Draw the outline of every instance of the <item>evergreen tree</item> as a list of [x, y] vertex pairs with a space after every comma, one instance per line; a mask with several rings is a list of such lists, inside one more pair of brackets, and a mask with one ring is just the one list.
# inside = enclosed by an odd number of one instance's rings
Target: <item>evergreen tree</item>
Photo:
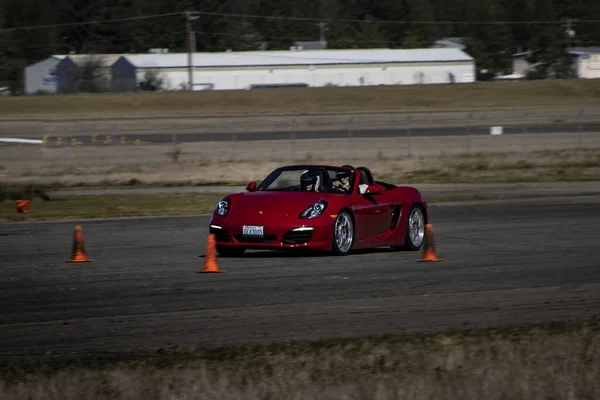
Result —
[[219, 48], [223, 50], [242, 51], [246, 51], [259, 50], [265, 41], [264, 37], [258, 32], [251, 20], [247, 19], [242, 19], [236, 18], [236, 19], [228, 22], [227, 28], [220, 37], [218, 44]]
[[412, 0], [410, 3], [408, 17], [408, 28], [405, 35], [403, 46], [409, 48], [417, 48], [430, 47], [434, 41], [440, 38], [438, 27], [435, 23], [435, 16], [432, 4], [430, 0], [422, 0], [416, 1]]
[[[167, 48], [172, 52], [187, 51], [184, 11], [211, 12], [215, 15], [202, 14], [191, 26], [196, 33], [196, 51], [256, 50], [265, 42], [267, 50], [287, 49], [297, 40], [319, 40], [319, 22], [327, 23], [326, 37], [328, 48], [429, 47], [437, 40], [446, 37], [461, 37], [467, 46], [466, 52], [475, 58], [478, 69], [486, 69], [494, 73], [505, 73], [510, 70], [512, 53], [532, 50], [531, 62], [537, 67], [535, 77], [569, 77], [571, 60], [568, 48], [579, 46], [600, 46], [600, 25], [586, 20], [600, 20], [600, 1], [596, 0], [287, 0], [232, 0], [225, 2], [209, 0], [57, 0], [0, 0], [0, 28], [20, 28], [15, 31], [0, 31], [0, 80], [20, 81], [25, 66], [54, 54], [146, 52], [151, 48]], [[89, 22], [171, 13], [176, 15], [119, 22], [93, 23]], [[19, 29], [27, 26], [59, 24], [63, 26], [36, 29]], [[248, 14], [266, 16], [262, 18], [244, 18], [225, 14]], [[566, 31], [570, 19], [574, 33], [570, 36]], [[498, 24], [497, 21], [516, 21], [510, 24]], [[294, 20], [289, 17], [307, 18], [311, 20]], [[529, 21], [547, 21], [543, 25]]]
[[513, 48], [512, 47], [512, 35], [510, 26], [498, 23], [509, 19], [506, 10], [494, 0], [480, 0], [480, 5], [477, 9], [476, 19], [485, 24], [478, 24], [473, 26], [471, 35], [469, 35], [468, 41], [470, 45], [467, 48], [471, 55], [476, 58], [478, 67], [489, 71], [493, 74], [505, 74], [510, 72], [511, 66]]

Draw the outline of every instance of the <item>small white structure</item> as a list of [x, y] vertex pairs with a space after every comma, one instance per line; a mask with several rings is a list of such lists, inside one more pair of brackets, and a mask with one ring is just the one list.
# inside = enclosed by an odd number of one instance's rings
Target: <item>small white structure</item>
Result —
[[600, 47], [576, 47], [570, 49], [569, 53], [574, 57], [574, 67], [578, 78], [587, 79], [595, 79], [600, 78]]
[[[475, 68], [473, 58], [458, 48], [429, 48], [425, 49], [371, 49], [349, 50], [267, 51], [193, 53], [193, 90], [213, 89], [218, 90], [234, 90], [249, 89], [266, 86], [307, 86], [312, 87], [335, 86], [361, 86], [460, 83], [469, 83], [475, 81]], [[163, 81], [163, 90], [180, 90], [188, 87], [188, 53], [166, 54], [125, 54], [112, 65], [113, 91], [134, 90], [147, 78], [147, 73], [157, 74]]]
[[[580, 79], [595, 79], [600, 78], [600, 47], [575, 47], [567, 50], [568, 55], [572, 58], [572, 67], [574, 75]], [[529, 71], [534, 69], [537, 65], [529, 63], [529, 58], [533, 56], [536, 51], [526, 51], [513, 54], [513, 68], [512, 74], [495, 77], [494, 80], [503, 80], [524, 79]]]
[[67, 57], [66, 55], [53, 55], [45, 59], [29, 66], [24, 69], [24, 94], [50, 93], [57, 93], [57, 79], [56, 68], [60, 61]]
[[491, 127], [490, 128], [490, 134], [493, 135], [502, 135], [503, 133], [503, 126], [493, 126]]

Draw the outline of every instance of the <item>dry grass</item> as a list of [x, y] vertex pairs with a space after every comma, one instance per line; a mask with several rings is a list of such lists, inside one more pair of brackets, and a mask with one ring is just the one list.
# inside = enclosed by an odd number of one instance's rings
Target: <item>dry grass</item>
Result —
[[202, 353], [194, 356], [177, 356], [167, 353], [150, 362], [54, 371], [47, 375], [33, 374], [24, 379], [20, 377], [0, 386], [0, 396], [3, 400], [24, 399], [145, 399], [320, 399], [441, 399], [489, 400], [502, 399], [600, 399], [600, 333], [595, 329], [583, 328], [561, 333], [539, 330], [519, 334], [445, 335], [351, 339], [294, 345], [236, 349]]
[[123, 94], [91, 94], [9, 97], [0, 98], [0, 117], [30, 117], [37, 116], [49, 118], [91, 116], [96, 117], [178, 115], [209, 115], [256, 114], [263, 113], [274, 114], [289, 113], [294, 114], [332, 112], [367, 112], [448, 109], [479, 109], [502, 108], [521, 109], [525, 107], [553, 106], [561, 108], [565, 106], [593, 107], [600, 104], [600, 80], [558, 80], [554, 81], [482, 82], [471, 84], [325, 88], [242, 91], [171, 92]]
[[409, 110], [405, 112], [366, 111], [361, 109], [351, 113], [282, 115], [269, 115], [260, 113], [227, 117], [218, 115], [177, 117], [170, 116], [158, 117], [154, 115], [128, 118], [117, 115], [109, 115], [102, 117], [75, 118], [66, 114], [61, 118], [44, 118], [6, 119], [0, 125], [0, 135], [4, 137], [41, 138], [47, 135], [52, 142], [59, 136], [68, 142], [72, 136], [89, 143], [95, 134], [99, 141], [104, 141], [105, 135], [110, 135], [114, 141], [118, 142], [122, 136], [132, 142], [142, 134], [146, 138], [158, 135], [167, 135], [176, 134], [184, 140], [187, 133], [204, 134], [222, 134], [227, 141], [235, 133], [239, 140], [248, 133], [271, 132], [285, 138], [293, 132], [317, 132], [327, 130], [349, 131], [356, 132], [376, 129], [397, 130], [399, 136], [404, 136], [406, 127], [419, 128], [450, 128], [464, 129], [468, 126], [480, 127], [479, 132], [492, 126], [514, 127], [524, 130], [542, 126], [546, 129], [550, 126], [572, 125], [576, 123], [600, 125], [600, 107], [595, 103], [575, 104], [551, 107], [520, 108], [511, 110], [497, 109], [465, 109], [461, 111], [439, 111], [428, 109]]
[[290, 163], [316, 163], [368, 165], [377, 177], [396, 183], [458, 183], [596, 180], [600, 173], [600, 133], [586, 133], [581, 137], [577, 134], [557, 133], [553, 134], [486, 135], [430, 137], [363, 139], [286, 140], [247, 142], [211, 142], [182, 144], [179, 161], [173, 162], [170, 145], [89, 145], [58, 147], [51, 144], [47, 147], [37, 146], [0, 146], [0, 182], [12, 185], [34, 184], [54, 187], [85, 185], [130, 185], [139, 183], [158, 185], [243, 184], [253, 180], [262, 180], [273, 168]]
[[33, 199], [30, 206], [31, 212], [27, 214], [16, 214], [14, 208], [14, 201], [0, 201], [0, 221], [13, 220], [19, 221], [49, 219], [94, 218], [139, 216], [195, 215], [212, 213], [216, 204], [225, 193], [183, 193], [181, 194], [157, 194], [147, 195], [143, 194], [113, 195], [96, 195], [52, 196], [50, 201], [43, 201], [37, 198]]

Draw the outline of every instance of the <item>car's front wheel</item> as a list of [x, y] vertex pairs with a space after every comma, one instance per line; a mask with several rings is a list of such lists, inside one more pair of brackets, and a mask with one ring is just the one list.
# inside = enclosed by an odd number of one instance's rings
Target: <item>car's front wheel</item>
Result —
[[225, 246], [223, 246], [217, 245], [217, 252], [219, 256], [226, 257], [238, 257], [243, 255], [246, 249], [241, 247]]
[[419, 250], [425, 241], [425, 217], [423, 209], [420, 205], [417, 204], [412, 207], [408, 217], [406, 232], [405, 248], [409, 250]]
[[391, 246], [393, 250], [408, 250], [412, 251], [419, 250], [423, 245], [425, 241], [425, 222], [426, 224], [425, 215], [423, 209], [419, 204], [415, 204], [410, 210], [406, 225], [405, 240], [404, 244], [400, 246]]
[[341, 211], [337, 217], [334, 224], [333, 243], [333, 249], [335, 254], [342, 256], [349, 254], [352, 249], [354, 241], [354, 223], [352, 217], [348, 211]]

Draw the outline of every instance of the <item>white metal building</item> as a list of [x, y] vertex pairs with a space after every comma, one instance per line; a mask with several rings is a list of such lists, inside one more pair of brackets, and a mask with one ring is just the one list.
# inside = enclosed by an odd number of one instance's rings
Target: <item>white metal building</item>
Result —
[[53, 55], [43, 60], [28, 66], [24, 71], [24, 90], [25, 94], [47, 93], [67, 93], [72, 91], [71, 88], [74, 80], [78, 79], [81, 66], [87, 60], [95, 59], [101, 61], [103, 67], [98, 71], [101, 75], [100, 80], [104, 80], [108, 88], [111, 82], [110, 74], [112, 65], [122, 54], [82, 54], [62, 55], [58, 55]]
[[[79, 54], [75, 55], [69, 55], [65, 57], [56, 65], [57, 87], [57, 92], [62, 93], [69, 93], [77, 91], [77, 88], [87, 83], [89, 87], [92, 83], [103, 91], [109, 91], [111, 84], [111, 68], [114, 63], [121, 55], [119, 54]], [[95, 72], [95, 77], [88, 82], [84, 82], [86, 77], [82, 76], [81, 71], [82, 67], [89, 62], [93, 62], [100, 66]]]
[[[580, 79], [596, 79], [600, 78], [600, 47], [576, 47], [566, 50], [573, 62], [572, 67], [576, 77]], [[533, 69], [537, 64], [529, 64], [528, 58], [533, 55], [534, 51], [528, 51], [513, 54], [513, 70], [511, 74], [496, 77], [495, 80], [503, 80], [524, 79], [529, 71]]]
[[49, 93], [57, 93], [57, 81], [56, 68], [60, 61], [67, 57], [66, 55], [54, 55], [43, 60], [28, 66], [24, 71], [24, 94]]
[[587, 79], [595, 79], [600, 78], [600, 47], [576, 47], [569, 50], [569, 52], [574, 58], [574, 66], [578, 78]]
[[[428, 48], [424, 49], [388, 49], [273, 51], [228, 52], [216, 53], [194, 53], [193, 58], [193, 81], [195, 90], [213, 89], [222, 90], [250, 89], [262, 85], [302, 85], [314, 87], [325, 86], [360, 86], [450, 83], [467, 83], [475, 81], [475, 67], [473, 58], [458, 48]], [[167, 54], [125, 54], [112, 65], [113, 87], [130, 91], [145, 79], [146, 72], [156, 72], [164, 81], [163, 90], [180, 90], [188, 87], [188, 53]]]

